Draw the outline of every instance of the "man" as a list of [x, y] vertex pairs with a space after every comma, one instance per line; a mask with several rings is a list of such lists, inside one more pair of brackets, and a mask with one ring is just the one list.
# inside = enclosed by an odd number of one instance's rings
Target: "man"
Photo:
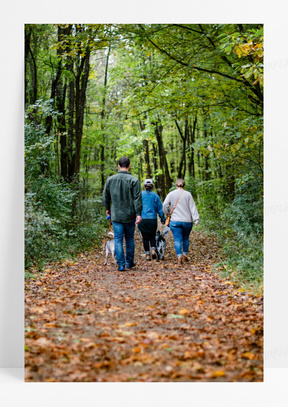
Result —
[[[141, 186], [139, 180], [129, 172], [131, 166], [129, 158], [125, 157], [120, 157], [118, 164], [118, 173], [108, 178], [105, 185], [103, 193], [103, 205], [105, 206], [107, 215], [111, 215], [111, 220], [113, 225], [115, 244], [115, 252], [119, 271], [125, 271], [125, 263], [128, 270], [136, 265], [134, 258], [135, 244], [134, 239], [135, 225], [141, 222], [142, 201]], [[126, 262], [123, 247], [123, 237], [125, 237], [126, 247]]]

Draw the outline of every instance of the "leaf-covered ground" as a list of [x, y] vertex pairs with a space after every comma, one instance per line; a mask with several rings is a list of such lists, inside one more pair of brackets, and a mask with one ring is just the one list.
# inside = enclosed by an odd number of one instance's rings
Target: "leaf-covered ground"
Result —
[[104, 254], [101, 247], [92, 252], [80, 255], [76, 263], [66, 261], [61, 264], [55, 264], [26, 282], [25, 329], [25, 380], [62, 382], [81, 381], [106, 381], [110, 382], [145, 381], [161, 382], [166, 381], [263, 381], [263, 298], [235, 288], [229, 279], [222, 279], [211, 271], [211, 265], [217, 260], [219, 249], [215, 239], [195, 230], [191, 233], [190, 262], [184, 265], [177, 265], [171, 232], [166, 236], [167, 246], [165, 261], [146, 261], [139, 234], [135, 232], [136, 250], [135, 259], [137, 263], [135, 269], [122, 273], [117, 271], [109, 256], [108, 266], [104, 266]]

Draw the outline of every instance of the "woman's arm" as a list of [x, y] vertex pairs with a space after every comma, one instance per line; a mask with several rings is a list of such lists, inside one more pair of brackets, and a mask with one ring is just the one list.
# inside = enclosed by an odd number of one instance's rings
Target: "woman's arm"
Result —
[[198, 224], [199, 218], [199, 216], [196, 205], [193, 198], [191, 193], [190, 192], [189, 206], [191, 213], [193, 221], [197, 227]]

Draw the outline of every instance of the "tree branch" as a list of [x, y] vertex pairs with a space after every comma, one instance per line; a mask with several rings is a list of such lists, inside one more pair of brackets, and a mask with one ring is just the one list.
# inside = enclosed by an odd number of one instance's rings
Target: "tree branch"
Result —
[[[171, 59], [175, 61], [183, 66], [194, 69], [200, 71], [212, 74], [216, 74], [227, 78], [238, 82], [244, 85], [244, 81], [234, 77], [218, 71], [214, 70], [210, 70], [203, 68], [198, 67], [194, 65], [191, 65], [183, 61], [178, 59], [169, 53], [165, 50], [161, 48], [150, 38], [146, 35], [147, 38], [150, 43], [161, 52], [163, 53]], [[139, 25], [140, 27], [144, 32], [146, 34], [145, 28], [140, 24]]]
[[185, 139], [178, 123], [176, 119], [175, 118], [175, 122], [178, 130], [183, 141], [184, 143]]

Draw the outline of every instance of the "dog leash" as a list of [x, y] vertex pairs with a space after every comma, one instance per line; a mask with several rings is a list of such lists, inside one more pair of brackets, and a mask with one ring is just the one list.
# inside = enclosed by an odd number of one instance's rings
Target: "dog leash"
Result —
[[111, 232], [113, 232], [113, 228], [112, 224], [111, 215], [108, 215], [106, 218], [107, 221], [109, 218], [109, 228]]

